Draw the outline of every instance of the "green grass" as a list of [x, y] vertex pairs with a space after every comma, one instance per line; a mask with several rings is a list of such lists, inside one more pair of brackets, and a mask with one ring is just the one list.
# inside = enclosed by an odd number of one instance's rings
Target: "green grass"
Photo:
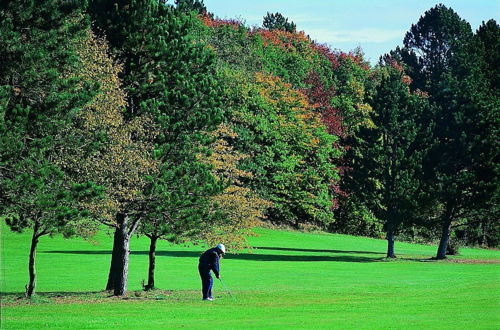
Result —
[[98, 234], [95, 246], [81, 239], [41, 238], [37, 257], [38, 295], [32, 303], [20, 297], [28, 280], [27, 267], [30, 233], [13, 234], [2, 224], [0, 285], [2, 294], [1, 328], [99, 328], [239, 328], [389, 328], [500, 329], [500, 263], [482, 263], [487, 260], [500, 262], [500, 250], [462, 249], [456, 260], [466, 259], [475, 263], [420, 261], [435, 254], [436, 246], [396, 243], [396, 253], [400, 258], [395, 261], [384, 261], [386, 244], [384, 240], [327, 234], [317, 234], [257, 229], [258, 236], [251, 239], [252, 246], [261, 247], [248, 254], [230, 255], [222, 262], [222, 278], [234, 295], [230, 297], [219, 283], [214, 284], [215, 301], [201, 302], [200, 282], [197, 270], [197, 258], [204, 247], [181, 247], [162, 242], [158, 245], [156, 283], [163, 290], [146, 294], [140, 292], [141, 280], [146, 278], [148, 242], [145, 238], [133, 239], [129, 273], [129, 299], [112, 298], [100, 291], [104, 288], [110, 261], [111, 237], [104, 233]]

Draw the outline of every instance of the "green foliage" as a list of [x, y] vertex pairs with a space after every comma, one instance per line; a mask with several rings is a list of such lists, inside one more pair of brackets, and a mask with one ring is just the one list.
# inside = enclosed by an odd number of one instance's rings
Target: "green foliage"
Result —
[[87, 83], [84, 89], [80, 88], [82, 81], [77, 77], [67, 75], [79, 66], [76, 43], [82, 36], [81, 28], [87, 24], [79, 11], [57, 1], [44, 1], [40, 4], [6, 1], [0, 9], [1, 23], [0, 40], [0, 82], [2, 93], [0, 103], [2, 119], [0, 130], [1, 134], [0, 147], [0, 190], [1, 200], [0, 213], [8, 216], [10, 225], [13, 230], [20, 231], [26, 228], [36, 228], [35, 235], [53, 234], [59, 231], [69, 235], [89, 227], [81, 226], [75, 223], [78, 213], [73, 207], [72, 201], [78, 196], [73, 193], [71, 183], [54, 161], [60, 145], [64, 143], [63, 138], [59, 133], [90, 99], [94, 90]]
[[182, 11], [186, 11], [187, 12], [192, 11], [198, 14], [205, 14], [207, 13], [207, 9], [204, 4], [203, 0], [175, 0], [174, 2], [178, 9]]
[[132, 2], [126, 5], [104, 1], [92, 1], [90, 9], [99, 29], [100, 27], [109, 36], [111, 47], [124, 64], [123, 83], [129, 99], [126, 109], [126, 116], [133, 117], [143, 113], [149, 114], [160, 131], [155, 141], [154, 156], [160, 163], [160, 170], [153, 180], [153, 187], [144, 193], [148, 195], [148, 203], [141, 206], [141, 214], [146, 214], [150, 217], [166, 217], [168, 221], [179, 221], [179, 231], [191, 232], [188, 228], [196, 228], [200, 223], [203, 211], [208, 202], [207, 197], [218, 190], [209, 168], [197, 160], [196, 155], [211, 141], [206, 133], [212, 129], [220, 121], [221, 113], [219, 106], [220, 90], [215, 76], [214, 53], [192, 38], [195, 17], [171, 6], [153, 1]]
[[[469, 25], [451, 9], [439, 4], [425, 13], [404, 38], [405, 47], [391, 52], [375, 70], [370, 69], [359, 49], [346, 54], [315, 42], [280, 13], [267, 13], [262, 28], [249, 28], [237, 20], [213, 18], [201, 0], [175, 0], [175, 4], [153, 0], [93, 0], [86, 2], [46, 0], [38, 3], [5, 1], [0, 4], [0, 170], [0, 213], [8, 214], [9, 223], [15, 231], [31, 226], [28, 215], [41, 210], [61, 219], [51, 231], [78, 232], [77, 218], [91, 216], [118, 228], [115, 215], [127, 214], [133, 219], [131, 232], [142, 219], [141, 233], [175, 242], [203, 239], [214, 240], [224, 236], [241, 248], [247, 229], [264, 216], [263, 210], [273, 203], [265, 215], [269, 222], [297, 226], [328, 226], [333, 231], [378, 236], [389, 227], [402, 229], [405, 235], [436, 239], [436, 228], [456, 226], [456, 238], [479, 244], [498, 244], [500, 232], [496, 223], [499, 209], [498, 156], [499, 145], [498, 62], [499, 25], [492, 19], [482, 25], [474, 36]], [[88, 34], [89, 21], [78, 11], [86, 9], [98, 38]], [[421, 127], [432, 129], [432, 144], [427, 138]], [[17, 193], [32, 204], [14, 201]], [[413, 220], [400, 227], [402, 218]], [[35, 182], [26, 173], [36, 174]]]
[[[367, 87], [370, 83], [369, 77], [370, 72], [365, 63], [359, 63], [362, 59], [362, 54], [358, 53], [351, 56], [340, 55], [338, 61], [338, 65], [333, 74], [333, 84], [337, 93], [332, 100], [333, 107], [339, 110], [342, 115], [346, 136], [355, 138], [355, 134], [360, 128], [373, 127], [373, 123], [371, 119], [372, 108], [367, 102]], [[349, 141], [345, 142], [349, 145]]]
[[500, 87], [500, 26], [493, 18], [485, 23], [485, 21], [478, 29], [475, 36], [478, 38], [483, 49], [483, 59], [486, 65], [484, 73], [490, 83], [490, 88], [496, 92], [497, 98]]
[[[326, 125], [328, 133], [341, 136], [343, 129], [352, 134], [362, 126], [371, 126], [370, 113], [371, 109], [365, 100], [365, 85], [368, 79], [369, 70], [360, 53], [347, 54], [333, 52], [325, 46], [315, 44], [302, 32], [293, 32], [277, 29], [272, 30], [258, 29], [250, 30], [237, 21], [215, 19], [205, 16], [201, 18], [205, 28], [199, 27], [200, 38], [214, 48], [217, 56], [219, 70], [223, 72], [234, 71], [236, 76], [231, 75], [224, 80], [237, 80], [232, 83], [227, 83], [225, 92], [227, 108], [236, 108], [239, 116], [251, 117], [248, 109], [252, 109], [251, 97], [240, 97], [248, 92], [239, 92], [238, 81], [253, 81], [252, 75], [261, 70], [280, 78], [283, 82], [290, 83], [290, 87], [307, 94], [307, 100], [310, 104], [310, 110], [321, 115], [321, 126]], [[284, 152], [269, 157], [276, 158], [280, 160], [269, 160], [270, 163], [283, 161], [288, 167], [287, 171], [294, 171], [296, 159], [293, 154]], [[335, 183], [330, 186], [328, 196], [322, 195], [334, 209], [338, 204], [336, 199], [339, 195], [338, 179], [334, 179]], [[341, 163], [338, 150], [348, 145], [343, 135], [340, 143], [336, 142], [333, 147], [335, 155], [329, 164], [333, 167], [338, 167]], [[274, 166], [262, 163], [252, 165], [251, 171], [255, 173], [269, 173]], [[308, 200], [307, 196], [301, 197], [290, 194], [281, 199], [279, 204], [299, 200]], [[237, 140], [246, 140], [250, 133], [241, 131], [236, 127], [235, 129], [238, 135], [235, 144], [243, 144]], [[277, 106], [272, 103], [262, 113], [272, 113]], [[261, 182], [270, 186], [276, 183], [263, 178]], [[227, 122], [240, 121], [230, 114]], [[263, 144], [263, 148], [268, 142], [255, 140], [254, 145]], [[311, 147], [309, 151], [301, 150], [305, 153], [316, 152]], [[274, 135], [267, 138], [271, 141], [275, 139]], [[292, 217], [301, 217], [298, 212]], [[285, 117], [284, 122], [293, 121]], [[285, 150], [289, 146], [277, 147]], [[243, 153], [247, 153], [247, 149], [240, 149]], [[283, 175], [280, 180], [287, 180]], [[280, 216], [282, 220], [287, 216]], [[307, 208], [303, 205], [299, 208]], [[344, 114], [347, 119], [343, 120]]]
[[248, 182], [262, 197], [272, 202], [273, 206], [268, 213], [268, 219], [272, 222], [297, 226], [304, 222], [312, 222], [321, 225], [332, 221], [332, 194], [330, 188], [339, 177], [331, 161], [340, 155], [333, 145], [335, 137], [327, 133], [318, 116], [313, 110], [304, 95], [292, 89], [290, 85], [282, 82], [279, 78], [264, 74], [258, 73], [253, 81], [248, 81], [241, 75], [230, 73], [229, 99], [225, 102], [230, 106], [230, 120], [235, 123], [234, 129], [240, 138], [235, 141], [235, 149], [251, 156], [243, 161], [243, 168], [253, 173], [255, 177]]
[[314, 52], [311, 46], [311, 41], [302, 31], [298, 33], [294, 33], [282, 30], [258, 30], [254, 32], [263, 38], [264, 47], [262, 56], [263, 66], [263, 71], [268, 72], [280, 78], [285, 82], [289, 83], [296, 88], [301, 88], [306, 87], [305, 80], [310, 71], [313, 69], [314, 57]]
[[487, 154], [489, 160], [496, 152], [489, 139], [483, 139], [490, 123], [487, 118], [492, 114], [486, 95], [487, 81], [482, 74], [483, 64], [478, 40], [474, 38], [469, 24], [458, 16], [454, 11], [442, 5], [438, 5], [426, 12], [405, 36], [405, 46], [409, 55], [420, 54], [419, 59], [406, 62], [407, 66], [413, 66], [411, 70], [419, 73], [413, 83], [414, 87], [428, 92], [430, 102], [436, 106], [428, 119], [434, 125], [433, 138], [436, 142], [429, 152], [424, 169], [428, 176], [428, 190], [435, 200], [442, 204], [441, 222], [443, 231], [438, 257], [443, 258], [452, 223], [462, 221], [481, 204], [478, 196], [484, 196], [484, 191], [489, 185], [489, 180], [481, 177], [479, 168], [486, 166], [483, 155]]
[[[8, 224], [12, 230], [20, 232], [27, 228], [32, 229], [32, 236], [28, 267], [30, 280], [26, 288], [26, 296], [31, 297], [36, 291], [36, 249], [41, 236], [61, 233], [66, 236], [77, 234], [88, 236], [95, 231], [88, 218], [88, 214], [82, 212], [74, 205], [77, 200], [91, 198], [100, 192], [93, 191], [94, 185], [88, 184], [73, 186], [70, 180], [54, 161], [60, 147], [66, 141], [59, 133], [91, 98], [94, 91], [93, 86], [86, 84], [84, 89], [79, 88], [83, 82], [77, 77], [73, 77], [69, 74], [79, 67], [76, 44], [82, 37], [82, 30], [88, 25], [79, 10], [58, 1], [25, 2], [7, 1], [0, 6], [0, 91], [0, 113], [2, 117], [0, 129], [0, 214], [5, 215]], [[81, 143], [72, 147], [79, 148]]]
[[422, 183], [422, 162], [428, 150], [430, 130], [422, 126], [421, 118], [423, 113], [431, 111], [426, 99], [410, 92], [408, 85], [410, 81], [399, 64], [393, 59], [377, 68], [377, 83], [371, 101], [373, 109], [373, 117], [374, 127], [366, 131], [364, 147], [359, 174], [365, 174], [357, 178], [357, 185], [365, 188], [358, 192], [365, 197], [366, 203], [379, 219], [383, 221], [385, 230], [390, 238], [398, 231], [398, 227], [406, 221], [409, 225], [421, 207], [418, 203]]
[[262, 40], [258, 35], [249, 33], [249, 30], [239, 22], [235, 21], [216, 20], [204, 15], [199, 22], [198, 27], [199, 39], [205, 41], [209, 47], [213, 49], [215, 53], [215, 59], [219, 70], [225, 67], [233, 69], [244, 70], [250, 73], [255, 72], [255, 70], [261, 70], [263, 65], [263, 45]]

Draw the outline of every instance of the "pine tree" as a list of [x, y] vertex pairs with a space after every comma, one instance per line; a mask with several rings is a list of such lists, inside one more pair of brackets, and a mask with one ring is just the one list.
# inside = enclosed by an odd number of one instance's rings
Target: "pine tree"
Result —
[[411, 72], [417, 73], [413, 85], [429, 94], [429, 101], [436, 106], [430, 120], [434, 125], [433, 137], [436, 142], [427, 157], [425, 170], [428, 175], [428, 189], [441, 206], [441, 238], [437, 254], [438, 259], [444, 259], [453, 223], [462, 219], [474, 208], [474, 199], [482, 185], [474, 169], [479, 151], [482, 147], [482, 134], [481, 123], [486, 111], [484, 93], [487, 88], [481, 73], [481, 58], [477, 42], [473, 37], [470, 25], [456, 14], [453, 10], [442, 5], [438, 5], [425, 13], [406, 35], [404, 42], [406, 49], [406, 65], [411, 66]]
[[477, 152], [478, 156], [475, 160], [474, 172], [477, 179], [481, 183], [480, 188], [476, 190], [474, 198], [474, 209], [457, 231], [457, 235], [471, 244], [475, 244], [491, 246], [497, 246], [500, 241], [500, 225], [497, 220], [500, 215], [500, 165], [500, 101], [499, 97], [500, 89], [500, 54], [500, 27], [496, 21], [492, 19], [480, 26], [475, 35], [479, 44], [483, 61], [482, 72], [488, 87], [485, 92], [486, 96], [484, 105], [485, 111], [481, 113], [481, 121], [477, 123], [481, 133], [481, 142]]
[[412, 218], [412, 214], [418, 209], [417, 198], [420, 188], [422, 165], [423, 158], [426, 153], [427, 131], [421, 125], [420, 119], [423, 113], [429, 111], [428, 104], [425, 99], [416, 94], [410, 93], [409, 86], [410, 78], [405, 74], [401, 65], [391, 58], [387, 58], [385, 62], [375, 71], [379, 77], [371, 101], [373, 109], [373, 120], [375, 127], [366, 130], [365, 149], [359, 163], [367, 175], [357, 182], [366, 188], [364, 194], [369, 200], [368, 204], [376, 215], [383, 223], [388, 243], [387, 258], [395, 258], [394, 247], [394, 237], [399, 227], [404, 221]]
[[[195, 17], [190, 13], [186, 13], [162, 2], [150, 0], [138, 1], [90, 1], [90, 13], [96, 23], [96, 31], [105, 34], [113, 51], [124, 65], [124, 69], [122, 73], [123, 85], [128, 97], [125, 114], [128, 119], [145, 113], [150, 115], [160, 131], [155, 141], [154, 157], [160, 162], [159, 173], [152, 178], [153, 186], [144, 192], [149, 202], [124, 211], [122, 215], [133, 217], [133, 224], [138, 223], [144, 214], [180, 209], [186, 202], [198, 207], [181, 221], [196, 221], [202, 214], [207, 205], [206, 200], [207, 196], [216, 193], [219, 188], [210, 172], [209, 166], [202, 164], [196, 156], [211, 142], [206, 133], [217, 125], [221, 117], [218, 98], [220, 94], [216, 79], [213, 53], [191, 37], [191, 32]], [[118, 268], [112, 266], [108, 279], [107, 289], [114, 289], [116, 295], [124, 295], [126, 288], [116, 286], [124, 280], [115, 281], [116, 276], [123, 278], [121, 270], [117, 273], [115, 269], [123, 270], [123, 265], [113, 249], [112, 265], [118, 260]], [[118, 230], [128, 233], [118, 235], [130, 237], [134, 230], [123, 225]]]
[[203, 0], [175, 0], [174, 2], [179, 10], [186, 11], [186, 12], [191, 11], [193, 11], [198, 14], [203, 15], [207, 14], [207, 9], [205, 5], [204, 4]]
[[293, 33], [296, 31], [296, 24], [293, 22], [288, 22], [288, 18], [284, 17], [281, 13], [269, 13], [269, 11], [265, 17], [264, 16], [263, 23], [263, 27], [271, 31], [274, 30], [281, 30]]
[[485, 22], [479, 27], [476, 33], [476, 37], [481, 45], [483, 50], [483, 57], [485, 64], [485, 68], [484, 73], [489, 81], [491, 89], [497, 93], [500, 91], [500, 25], [493, 19]]
[[42, 1], [3, 1], [0, 6], [0, 118], [0, 214], [5, 215], [8, 224], [13, 231], [33, 230], [29, 260], [29, 272], [30, 278], [26, 293], [30, 298], [36, 291], [35, 256], [40, 237], [60, 233], [69, 236], [76, 234], [91, 234], [94, 228], [87, 223], [82, 223], [82, 214], [75, 206], [74, 201], [85, 196], [90, 197], [98, 193], [93, 184], [72, 185], [66, 175], [54, 161], [60, 146], [64, 144], [64, 137], [59, 133], [91, 98], [95, 90], [90, 84], [82, 87], [82, 80], [70, 74], [80, 67], [75, 43], [83, 37], [83, 32], [89, 26], [79, 10], [64, 2], [52, 0]]

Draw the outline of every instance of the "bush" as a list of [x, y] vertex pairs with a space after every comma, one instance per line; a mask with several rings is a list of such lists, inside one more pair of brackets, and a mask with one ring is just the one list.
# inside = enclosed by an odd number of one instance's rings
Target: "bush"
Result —
[[455, 240], [449, 240], [446, 251], [446, 255], [458, 255], [460, 246], [459, 242]]

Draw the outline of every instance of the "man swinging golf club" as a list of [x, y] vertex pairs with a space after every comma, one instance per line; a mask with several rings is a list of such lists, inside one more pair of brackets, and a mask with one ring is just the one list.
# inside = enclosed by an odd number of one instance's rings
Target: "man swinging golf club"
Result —
[[199, 263], [198, 267], [202, 283], [202, 288], [203, 300], [211, 301], [213, 300], [212, 293], [213, 279], [210, 273], [211, 269], [213, 271], [217, 279], [220, 279], [220, 268], [219, 264], [220, 258], [224, 256], [226, 250], [224, 244], [218, 244], [217, 246], [206, 251], [201, 255], [199, 259]]

